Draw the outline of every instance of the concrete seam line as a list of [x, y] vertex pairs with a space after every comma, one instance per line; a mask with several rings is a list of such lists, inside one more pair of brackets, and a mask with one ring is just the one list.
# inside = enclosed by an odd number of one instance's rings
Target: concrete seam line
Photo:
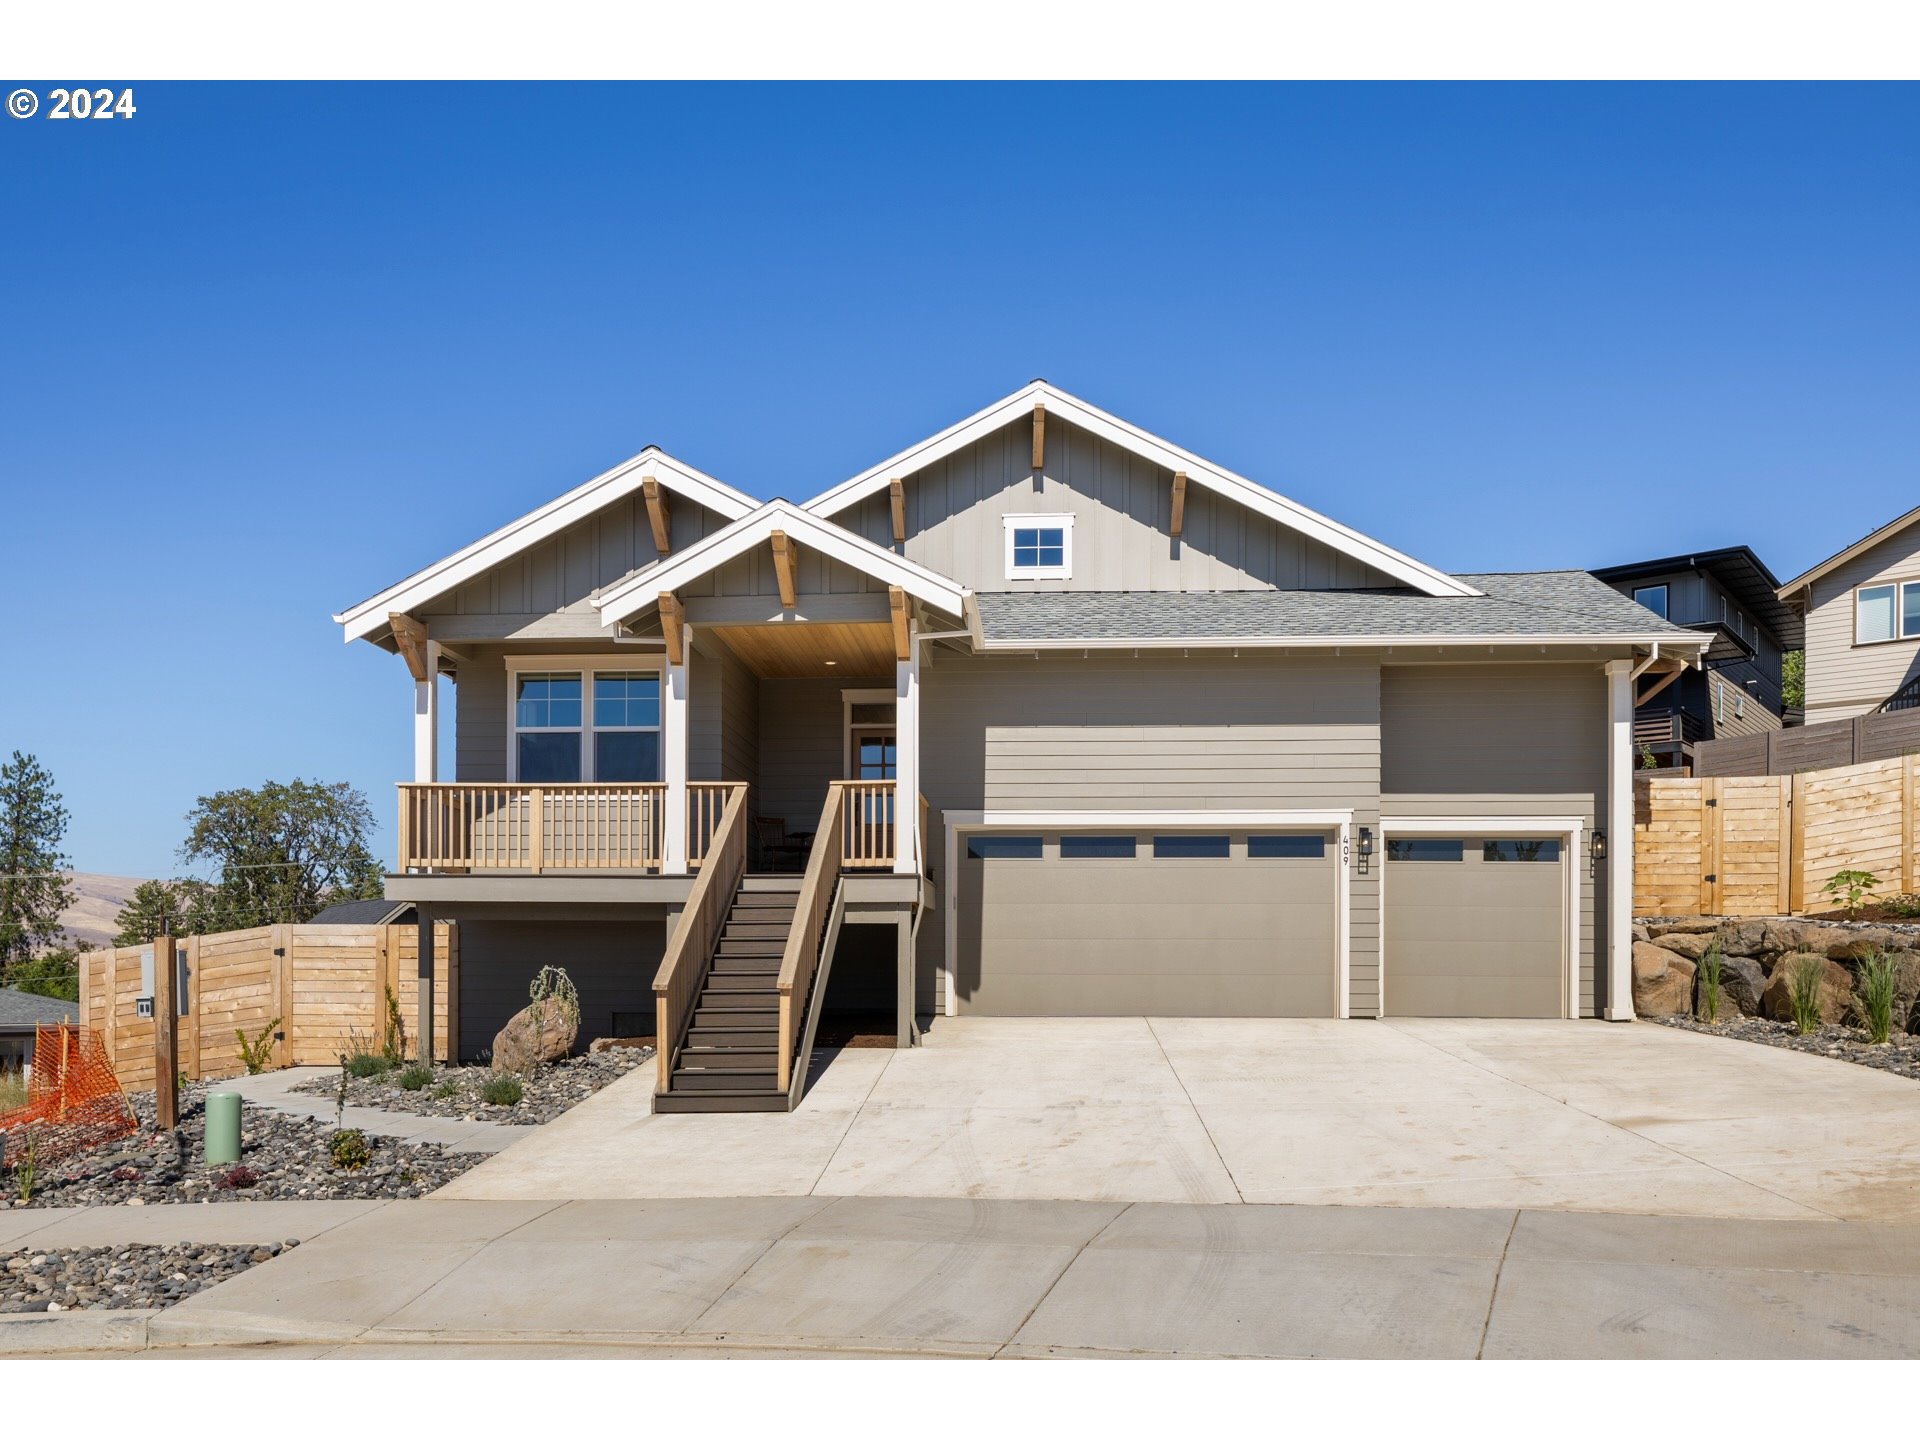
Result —
[[[1544, 1099], [1681, 1159], [1709, 1170], [1739, 1185], [1747, 1186], [1786, 1202], [1801, 1206], [1815, 1215], [1838, 1221], [1845, 1218], [1804, 1200], [1797, 1199], [1746, 1177], [1735, 1174], [1698, 1156], [1690, 1154], [1655, 1138], [1627, 1128], [1589, 1110], [1485, 1065], [1456, 1054], [1434, 1042], [1395, 1026], [1390, 1026], [1394, 1031], [1416, 1041], [1457, 1062], [1540, 1096]], [[1689, 1034], [1683, 1030], [1674, 1034]]]
[[[494, 1244], [526, 1227], [535, 1221], [573, 1202], [569, 1201], [556, 1201], [518, 1223], [476, 1245], [471, 1252], [443, 1273], [433, 1279], [388, 1310], [384, 1311], [366, 1325], [352, 1339], [358, 1340], [428, 1294], [470, 1264]], [[451, 1201], [440, 1204], [479, 1204], [494, 1203], [485, 1201], [469, 1202]], [[415, 1204], [431, 1204], [425, 1199], [406, 1203]], [[382, 1212], [374, 1210], [370, 1215]]]
[[1486, 1343], [1494, 1313], [1504, 1268], [1518, 1222], [1522, 1212], [1516, 1208], [1501, 1250], [1490, 1290], [1488, 1305], [1475, 1355], [1476, 1360], [1483, 1359]]
[[[843, 1200], [857, 1197], [834, 1197], [797, 1216], [776, 1235], [769, 1238], [759, 1248], [752, 1251], [705, 1307], [673, 1333], [679, 1335], [717, 1333], [696, 1331], [694, 1327], [728, 1296], [736, 1285], [770, 1253], [772, 1249], [787, 1238], [801, 1225]], [[810, 1195], [802, 1197], [775, 1197], [808, 1199], [819, 1198]]]
[[819, 1185], [824, 1179], [871, 1096], [898, 1054], [897, 1050], [889, 1053], [880, 1070], [875, 1073], [873, 1079], [857, 1105], [851, 1107], [846, 1125], [809, 1188], [808, 1195], [817, 1194]]
[[1147, 1018], [1146, 1025], [1169, 1071], [1173, 1076], [1209, 1143], [1221, 1167], [1234, 1189], [1237, 1200], [1242, 1204], [1247, 1203], [1245, 1197], [1231, 1168], [1227, 1163], [1209, 1126], [1199, 1111], [1183, 1078], [1173, 1064], [1151, 1018]]
[[1008, 1348], [1018, 1342], [1020, 1334], [1059, 1284], [1088, 1249], [1134, 1207], [1137, 1202], [1125, 1202], [1120, 1209], [1082, 1243], [1012, 1329], [1007, 1340], [997, 1346], [989, 1358], [1000, 1358]]

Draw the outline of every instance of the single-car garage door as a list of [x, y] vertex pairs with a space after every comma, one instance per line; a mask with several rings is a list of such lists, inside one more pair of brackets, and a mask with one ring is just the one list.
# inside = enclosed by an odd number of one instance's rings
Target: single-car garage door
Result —
[[954, 993], [961, 1013], [1006, 1016], [1332, 1016], [1338, 1014], [1335, 842], [1322, 833], [1066, 833], [981, 831], [960, 837]]
[[1563, 844], [1557, 839], [1502, 837], [1421, 837], [1388, 838], [1384, 888], [1383, 1013], [1392, 1016], [1556, 1018], [1565, 1015], [1565, 886]]

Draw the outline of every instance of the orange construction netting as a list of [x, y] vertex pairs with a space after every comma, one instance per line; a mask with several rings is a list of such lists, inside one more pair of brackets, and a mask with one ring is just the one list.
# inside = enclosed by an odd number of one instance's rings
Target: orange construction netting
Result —
[[6, 1163], [16, 1164], [31, 1144], [37, 1167], [135, 1132], [138, 1122], [99, 1039], [86, 1028], [62, 1024], [38, 1026], [26, 1104], [0, 1113], [0, 1136], [4, 1136]]

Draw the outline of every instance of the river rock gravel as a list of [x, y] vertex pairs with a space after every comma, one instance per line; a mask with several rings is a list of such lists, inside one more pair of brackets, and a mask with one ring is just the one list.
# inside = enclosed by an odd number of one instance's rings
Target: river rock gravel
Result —
[[[347, 1081], [347, 1104], [423, 1116], [484, 1121], [508, 1125], [538, 1125], [550, 1121], [614, 1081], [652, 1062], [654, 1051], [648, 1047], [614, 1049], [580, 1055], [542, 1066], [528, 1075], [521, 1075], [523, 1096], [516, 1106], [488, 1105], [481, 1092], [493, 1075], [488, 1066], [435, 1066], [431, 1082], [414, 1091], [401, 1088], [398, 1070]], [[337, 1073], [296, 1086], [296, 1093], [336, 1098], [340, 1082]]]
[[451, 1152], [444, 1146], [368, 1135], [372, 1158], [362, 1169], [348, 1171], [335, 1167], [330, 1156], [331, 1122], [293, 1116], [250, 1104], [243, 1107], [241, 1167], [208, 1168], [204, 1162], [204, 1098], [210, 1085], [199, 1081], [182, 1089], [179, 1139], [154, 1129], [152, 1094], [130, 1097], [141, 1127], [132, 1135], [47, 1166], [36, 1176], [31, 1198], [22, 1202], [15, 1168], [0, 1177], [0, 1210], [47, 1206], [229, 1202], [284, 1199], [416, 1198], [437, 1189], [487, 1157], [481, 1154]]
[[1869, 1044], [1862, 1032], [1838, 1026], [1825, 1026], [1803, 1037], [1791, 1023], [1748, 1017], [1710, 1025], [1686, 1016], [1641, 1017], [1662, 1025], [1824, 1056], [1884, 1071], [1910, 1079], [1920, 1080], [1920, 1036], [1894, 1033], [1885, 1045]]
[[156, 1309], [173, 1305], [294, 1247], [296, 1240], [258, 1245], [145, 1244], [20, 1251], [0, 1259], [0, 1314], [51, 1313], [79, 1310]]

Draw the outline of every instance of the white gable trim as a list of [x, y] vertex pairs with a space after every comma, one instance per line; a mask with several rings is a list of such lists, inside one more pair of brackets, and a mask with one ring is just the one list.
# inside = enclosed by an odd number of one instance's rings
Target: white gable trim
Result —
[[733, 521], [753, 511], [758, 502], [734, 488], [667, 455], [656, 446], [651, 447], [498, 530], [333, 617], [343, 628], [346, 642], [364, 638], [386, 627], [389, 612], [406, 612], [441, 595], [633, 493], [637, 494], [646, 478]]
[[1475, 596], [1481, 592], [1450, 576], [1135, 426], [1038, 379], [1013, 394], [815, 497], [804, 508], [822, 516], [836, 515], [866, 496], [885, 490], [890, 481], [923, 469], [985, 436], [1030, 414], [1035, 403], [1043, 404], [1049, 412], [1167, 469], [1186, 472], [1189, 479], [1433, 596]]
[[605, 626], [617, 624], [656, 602], [661, 592], [671, 592], [767, 542], [772, 531], [779, 528], [794, 540], [901, 590], [947, 613], [961, 615], [968, 589], [785, 500], [774, 500], [676, 555], [591, 596]]

